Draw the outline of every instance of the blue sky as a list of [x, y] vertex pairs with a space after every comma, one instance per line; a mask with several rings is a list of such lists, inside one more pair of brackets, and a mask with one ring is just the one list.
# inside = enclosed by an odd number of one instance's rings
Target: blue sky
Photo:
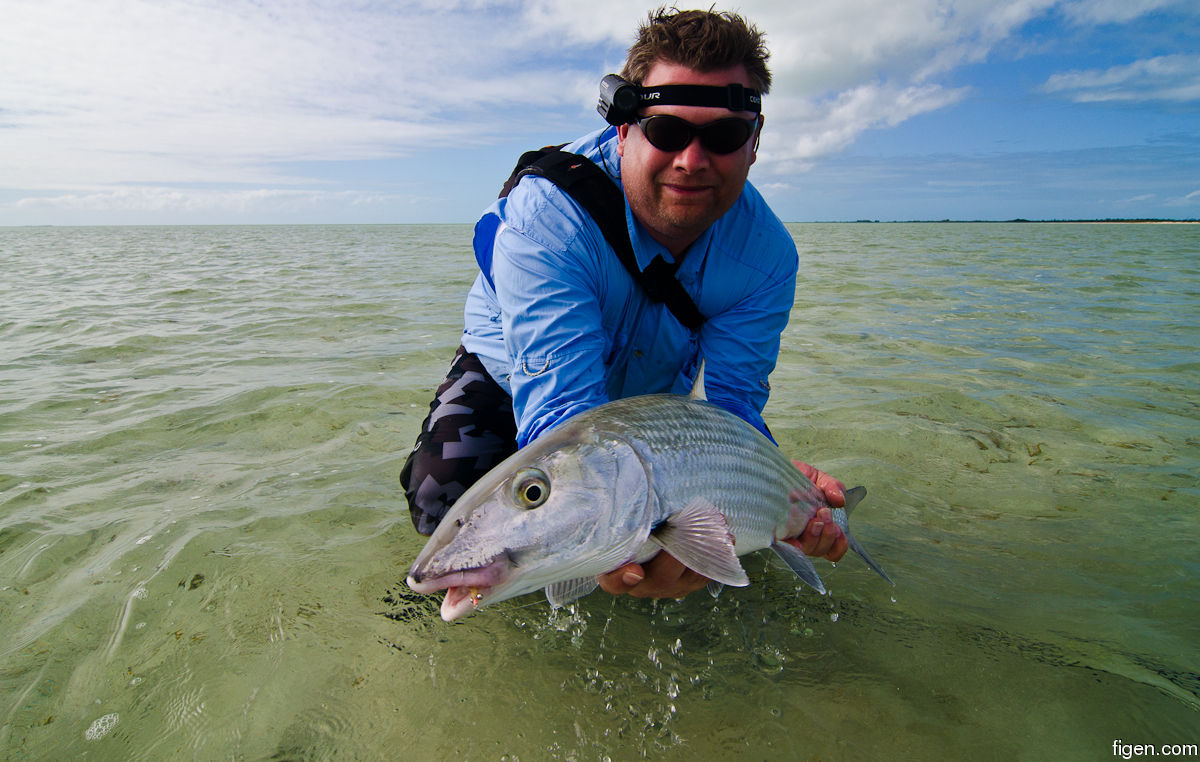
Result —
[[[493, 197], [518, 155], [527, 148], [569, 140], [601, 125], [594, 108], [599, 77], [619, 68], [635, 28], [653, 4], [620, 0], [412, 0], [392, 3], [301, 0], [7, 0], [0, 29], [0, 225], [472, 222]], [[766, 131], [751, 178], [784, 221], [1147, 217], [1200, 218], [1200, 5], [1193, 0], [756, 0], [717, 7], [741, 12], [767, 32], [776, 84], [764, 104]]]

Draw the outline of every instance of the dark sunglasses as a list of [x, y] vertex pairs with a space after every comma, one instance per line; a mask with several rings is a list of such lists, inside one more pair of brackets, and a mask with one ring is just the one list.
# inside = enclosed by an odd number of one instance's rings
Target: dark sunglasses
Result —
[[706, 150], [716, 154], [730, 154], [745, 145], [757, 128], [758, 118], [746, 119], [735, 117], [721, 119], [699, 126], [678, 117], [662, 114], [656, 114], [638, 119], [636, 123], [652, 146], [664, 152], [675, 152], [685, 149], [697, 135]]

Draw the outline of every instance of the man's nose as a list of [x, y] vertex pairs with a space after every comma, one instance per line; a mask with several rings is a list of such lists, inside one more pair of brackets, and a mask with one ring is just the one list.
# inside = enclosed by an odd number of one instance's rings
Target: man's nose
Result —
[[702, 145], [699, 136], [694, 135], [686, 147], [676, 152], [673, 164], [677, 168], [692, 172], [706, 167], [712, 162], [708, 152]]

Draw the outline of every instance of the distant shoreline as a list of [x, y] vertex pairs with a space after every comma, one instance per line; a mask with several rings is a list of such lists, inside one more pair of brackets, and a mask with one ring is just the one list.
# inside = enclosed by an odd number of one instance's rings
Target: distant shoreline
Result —
[[[983, 219], [967, 220], [951, 219], [929, 220], [875, 220], [869, 219], [847, 220], [814, 220], [790, 221], [785, 224], [1009, 224], [1153, 224], [1176, 225], [1200, 224], [1200, 219], [1119, 218], [1103, 219], [1057, 219], [1035, 220], [1017, 218], [1013, 219]], [[120, 223], [5, 225], [0, 223], [0, 230], [13, 229], [93, 228], [118, 227], [308, 227], [385, 226], [459, 226], [475, 224], [471, 222], [409, 223], [384, 222], [380, 223], [311, 223], [280, 222], [274, 223]]]
[[1022, 223], [1037, 224], [1190, 224], [1200, 224], [1200, 219], [1119, 218], [1099, 219], [1059, 219], [1033, 220], [1021, 218], [1003, 220], [958, 220], [952, 219], [930, 220], [876, 220], [862, 219], [850, 221], [829, 221], [853, 224], [943, 224], [947, 223], [972, 224]]

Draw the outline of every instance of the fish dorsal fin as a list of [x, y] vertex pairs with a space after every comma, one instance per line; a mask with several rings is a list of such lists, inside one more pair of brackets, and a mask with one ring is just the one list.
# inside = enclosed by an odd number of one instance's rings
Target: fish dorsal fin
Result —
[[693, 386], [689, 395], [690, 399], [706, 400], [706, 395], [704, 383], [705, 359], [701, 358], [699, 366]]
[[737, 556], [733, 537], [723, 514], [710, 502], [702, 498], [696, 498], [681, 510], [671, 515], [651, 533], [650, 538], [687, 567], [711, 579], [724, 584], [741, 587], [749, 585], [749, 580]]
[[553, 583], [545, 588], [545, 593], [548, 601], [553, 608], [563, 607], [592, 592], [598, 585], [597, 577], [592, 576]]
[[784, 561], [793, 572], [822, 595], [826, 594], [826, 589], [820, 579], [812, 562], [802, 551], [790, 544], [781, 540], [775, 540], [770, 547], [780, 559]]

